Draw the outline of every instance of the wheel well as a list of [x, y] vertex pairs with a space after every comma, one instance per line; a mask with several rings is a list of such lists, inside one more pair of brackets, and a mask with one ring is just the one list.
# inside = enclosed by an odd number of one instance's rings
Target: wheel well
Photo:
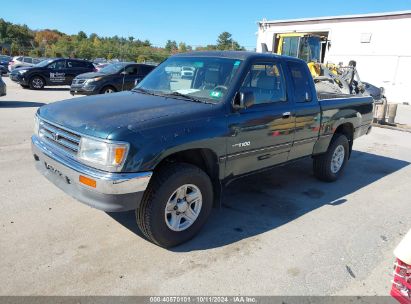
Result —
[[335, 134], [342, 134], [346, 136], [349, 142], [349, 148], [350, 156], [352, 150], [354, 135], [354, 128], [352, 124], [350, 123], [344, 123], [337, 127], [337, 128], [334, 133]]
[[105, 85], [100, 91], [100, 92], [104, 92], [105, 89], [110, 88], [114, 90], [116, 93], [117, 91], [117, 90], [114, 86], [110, 85]]
[[188, 163], [196, 166], [203, 170], [210, 178], [213, 185], [214, 197], [214, 204], [215, 206], [220, 204], [221, 189], [221, 185], [219, 177], [219, 168], [217, 156], [212, 150], [208, 149], [189, 149], [191, 150], [186, 150], [175, 153], [168, 156], [159, 163], [155, 168], [154, 172], [161, 169], [161, 167], [166, 165], [170, 163], [174, 163], [181, 162]]
[[38, 74], [33, 74], [35, 75], [30, 76], [30, 80], [29, 80], [30, 82], [33, 78], [37, 77], [42, 79], [45, 85], [46, 83], [46, 81], [44, 77]]

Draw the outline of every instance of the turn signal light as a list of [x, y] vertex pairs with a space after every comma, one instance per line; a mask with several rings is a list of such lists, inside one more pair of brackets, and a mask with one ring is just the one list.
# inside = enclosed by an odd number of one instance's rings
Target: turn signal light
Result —
[[121, 163], [125, 154], [126, 150], [126, 148], [124, 147], [117, 147], [115, 148], [114, 159], [116, 165], [117, 165]]
[[91, 187], [96, 188], [96, 181], [90, 178], [80, 175], [79, 178], [79, 182], [86, 185]]

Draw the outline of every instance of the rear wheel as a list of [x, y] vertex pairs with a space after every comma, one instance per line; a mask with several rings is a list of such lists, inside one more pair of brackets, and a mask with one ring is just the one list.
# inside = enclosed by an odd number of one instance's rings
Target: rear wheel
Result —
[[335, 134], [328, 149], [326, 153], [318, 156], [314, 157], [313, 163], [314, 175], [319, 179], [324, 181], [331, 182], [337, 180], [343, 172], [345, 168], [346, 162], [348, 161], [349, 149], [349, 142], [346, 136], [342, 134]]
[[137, 223], [140, 229], [147, 238], [153, 242], [163, 247], [171, 247], [182, 243], [190, 239], [196, 235], [205, 223], [211, 211], [212, 207], [213, 194], [211, 181], [207, 174], [197, 167], [186, 163], [177, 163], [163, 168], [153, 176], [153, 179], [145, 193], [139, 209], [136, 210], [136, 217]]
[[35, 76], [31, 78], [29, 82], [30, 89], [39, 90], [44, 88], [45, 82], [43, 78], [39, 76]]
[[116, 92], [115, 88], [114, 88], [110, 86], [107, 86], [103, 88], [100, 92], [102, 94], [109, 94], [114, 93]]

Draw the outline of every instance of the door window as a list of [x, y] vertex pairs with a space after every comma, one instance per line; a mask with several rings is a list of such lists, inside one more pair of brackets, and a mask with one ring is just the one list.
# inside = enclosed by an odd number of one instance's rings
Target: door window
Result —
[[86, 66], [87, 65], [83, 62], [79, 61], [70, 60], [68, 61], [67, 62], [67, 67], [70, 68], [85, 68]]
[[23, 60], [25, 63], [31, 63], [29, 64], [33, 63], [33, 61], [31, 57], [24, 57]]
[[306, 66], [299, 63], [293, 62], [288, 62], [288, 67], [293, 81], [294, 89], [294, 96], [296, 102], [310, 102], [312, 99], [311, 89], [310, 85], [309, 80], [311, 76], [308, 75]]
[[294, 57], [298, 57], [298, 53], [299, 37], [285, 37], [283, 40], [282, 51], [282, 55], [284, 55]]
[[242, 86], [242, 90], [253, 91], [255, 99], [255, 104], [269, 103], [286, 101], [286, 95], [285, 84], [283, 74], [280, 65], [271, 63], [272, 64], [256, 64], [252, 65], [250, 70], [247, 75], [244, 81]]
[[136, 66], [128, 66], [128, 68], [127, 66], [125, 70], [126, 74], [127, 75], [136, 75], [138, 70], [138, 67]]
[[66, 65], [64, 60], [60, 60], [62, 61], [56, 61], [52, 63], [48, 66], [51, 70], [52, 69], [58, 70], [65, 69]]

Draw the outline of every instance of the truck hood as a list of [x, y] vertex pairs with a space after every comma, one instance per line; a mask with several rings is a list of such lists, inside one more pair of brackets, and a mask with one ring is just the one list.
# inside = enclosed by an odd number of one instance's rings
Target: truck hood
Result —
[[40, 117], [51, 122], [79, 133], [95, 137], [104, 138], [108, 138], [111, 133], [121, 131], [121, 128], [133, 131], [138, 130], [139, 126], [145, 122], [150, 121], [156, 125], [161, 125], [174, 123], [180, 121], [192, 120], [201, 117], [205, 117], [214, 105], [189, 101], [181, 99], [177, 99], [160, 96], [155, 96], [129, 91], [119, 93], [91, 96], [70, 99], [57, 102], [43, 106], [38, 111]]

